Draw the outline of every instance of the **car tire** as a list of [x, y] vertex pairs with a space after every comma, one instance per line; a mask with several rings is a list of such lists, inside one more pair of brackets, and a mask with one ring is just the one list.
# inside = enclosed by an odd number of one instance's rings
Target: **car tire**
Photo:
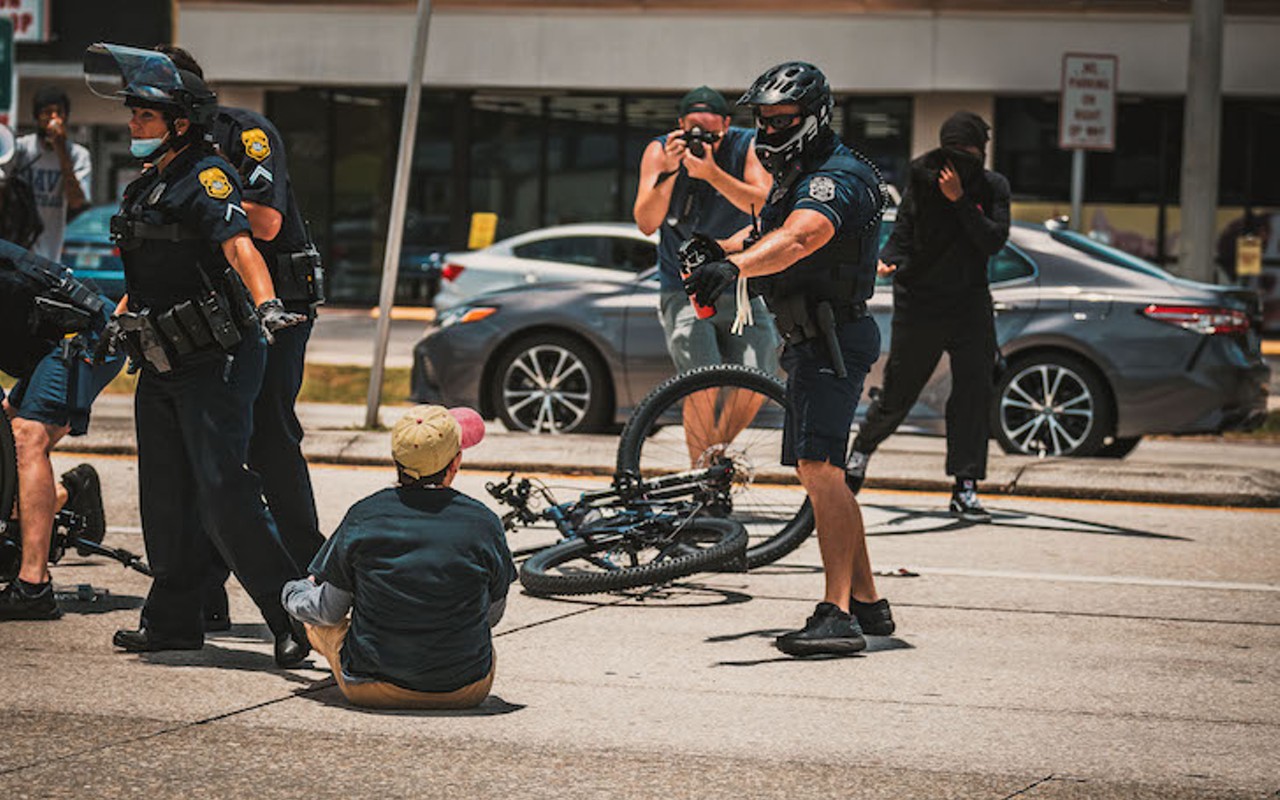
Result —
[[1043, 352], [1011, 360], [996, 386], [991, 428], [996, 439], [1006, 453], [1032, 455], [1085, 457], [1098, 455], [1114, 428], [1114, 415], [1109, 387], [1096, 368], [1082, 358], [1061, 352]]
[[1141, 436], [1136, 436], [1132, 437], [1114, 437], [1111, 442], [1103, 445], [1095, 455], [1103, 458], [1122, 459], [1128, 456], [1140, 442], [1142, 438]]
[[590, 433], [602, 431], [609, 421], [612, 393], [607, 369], [597, 352], [583, 341], [572, 336], [554, 333], [544, 333], [521, 339], [503, 351], [496, 362], [489, 388], [491, 406], [507, 430], [547, 433]]

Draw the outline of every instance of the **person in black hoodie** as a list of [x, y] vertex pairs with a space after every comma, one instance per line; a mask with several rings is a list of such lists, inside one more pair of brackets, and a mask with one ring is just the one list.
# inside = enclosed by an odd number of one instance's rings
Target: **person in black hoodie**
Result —
[[902, 423], [945, 351], [949, 355], [953, 386], [946, 407], [947, 456], [946, 473], [956, 478], [949, 510], [953, 515], [972, 523], [991, 520], [976, 495], [977, 481], [985, 479], [990, 399], [996, 351], [993, 312], [987, 273], [988, 260], [1006, 243], [1010, 222], [1010, 189], [1006, 177], [983, 168], [989, 126], [979, 115], [963, 110], [952, 115], [940, 129], [940, 147], [911, 162], [908, 183], [891, 235], [880, 254], [879, 275], [893, 274], [894, 313], [890, 351], [882, 391], [872, 403], [852, 449], [846, 470], [847, 480], [855, 492], [861, 487], [871, 453]]

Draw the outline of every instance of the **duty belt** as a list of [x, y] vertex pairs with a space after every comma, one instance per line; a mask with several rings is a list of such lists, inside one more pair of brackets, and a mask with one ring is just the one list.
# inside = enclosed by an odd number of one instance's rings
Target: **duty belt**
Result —
[[798, 306], [803, 312], [803, 317], [795, 315], [796, 304], [791, 304], [788, 308], [786, 331], [782, 329], [784, 315], [777, 314], [781, 334], [788, 344], [797, 345], [808, 340], [820, 338], [824, 341], [836, 376], [843, 379], [848, 375], [836, 327], [840, 323], [857, 321], [866, 315], [866, 303], [862, 302], [837, 307], [827, 300], [820, 301], [814, 305], [811, 314], [807, 305], [801, 297]]

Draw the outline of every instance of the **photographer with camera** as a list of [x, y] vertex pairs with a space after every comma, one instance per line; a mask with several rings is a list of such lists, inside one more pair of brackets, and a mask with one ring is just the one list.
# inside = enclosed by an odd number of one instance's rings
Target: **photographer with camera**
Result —
[[659, 230], [658, 264], [661, 293], [661, 318], [670, 353], [678, 371], [729, 361], [756, 366], [770, 373], [776, 371], [778, 337], [763, 301], [753, 300], [756, 322], [736, 338], [729, 333], [734, 317], [733, 297], [725, 297], [712, 318], [699, 319], [682, 288], [680, 245], [698, 233], [715, 240], [729, 237], [751, 222], [751, 213], [762, 208], [772, 181], [752, 149], [753, 131], [730, 126], [729, 104], [719, 92], [703, 86], [688, 92], [679, 103], [679, 128], [650, 142], [643, 155], [634, 213], [635, 222], [646, 235]]
[[[753, 323], [733, 334], [736, 304], [731, 292], [715, 303], [713, 316], [695, 311], [682, 287], [682, 244], [702, 259], [717, 248], [713, 241], [727, 238], [752, 222], [752, 214], [763, 208], [772, 180], [753, 149], [754, 131], [731, 126], [730, 106], [720, 93], [704, 85], [687, 93], [679, 103], [678, 128], [649, 142], [642, 159], [633, 217], [643, 233], [659, 232], [658, 265], [660, 288], [660, 317], [670, 354], [678, 372], [725, 362], [746, 364], [772, 374], [777, 372], [779, 337], [768, 309], [760, 297], [750, 299]], [[743, 406], [730, 410], [731, 419], [721, 420], [717, 431], [685, 429], [691, 458], [694, 462], [707, 447], [731, 439], [748, 423], [757, 409]], [[711, 418], [697, 413], [688, 413], [686, 419]], [[690, 402], [710, 402], [710, 398], [693, 397]]]
[[16, 575], [0, 594], [0, 620], [52, 620], [62, 616], [50, 582], [49, 563], [55, 516], [63, 507], [75, 513], [85, 526], [78, 537], [101, 543], [106, 531], [99, 478], [91, 465], [81, 464], [55, 480], [50, 452], [65, 435], [81, 436], [87, 432], [92, 402], [123, 366], [121, 358], [94, 365], [90, 355], [105, 326], [113, 304], [73, 278], [69, 269], [6, 241], [0, 241], [0, 370], [20, 379], [7, 396], [0, 389], [0, 399], [13, 431], [18, 475], [17, 507], [21, 553]]

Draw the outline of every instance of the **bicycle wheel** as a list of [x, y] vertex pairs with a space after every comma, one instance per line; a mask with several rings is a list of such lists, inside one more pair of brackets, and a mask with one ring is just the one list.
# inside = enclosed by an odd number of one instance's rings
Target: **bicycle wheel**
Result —
[[9, 419], [0, 411], [0, 522], [7, 522], [11, 517], [16, 496], [18, 479], [16, 456], [16, 448]]
[[703, 571], [710, 571], [742, 556], [746, 543], [746, 532], [740, 524], [730, 520], [699, 517], [693, 519], [669, 542], [661, 546], [636, 546], [624, 537], [611, 537], [607, 540], [567, 539], [536, 553], [521, 565], [519, 578], [528, 593], [536, 596], [592, 594], [658, 584]]
[[732, 484], [708, 504], [712, 514], [723, 515], [744, 525], [748, 535], [747, 564], [751, 569], [773, 562], [796, 549], [814, 529], [813, 511], [804, 492], [795, 482], [794, 472], [780, 465], [782, 432], [786, 407], [785, 387], [777, 378], [757, 369], [740, 365], [714, 365], [690, 370], [659, 385], [638, 405], [622, 432], [616, 468], [649, 477], [705, 467], [725, 458], [734, 466]]

